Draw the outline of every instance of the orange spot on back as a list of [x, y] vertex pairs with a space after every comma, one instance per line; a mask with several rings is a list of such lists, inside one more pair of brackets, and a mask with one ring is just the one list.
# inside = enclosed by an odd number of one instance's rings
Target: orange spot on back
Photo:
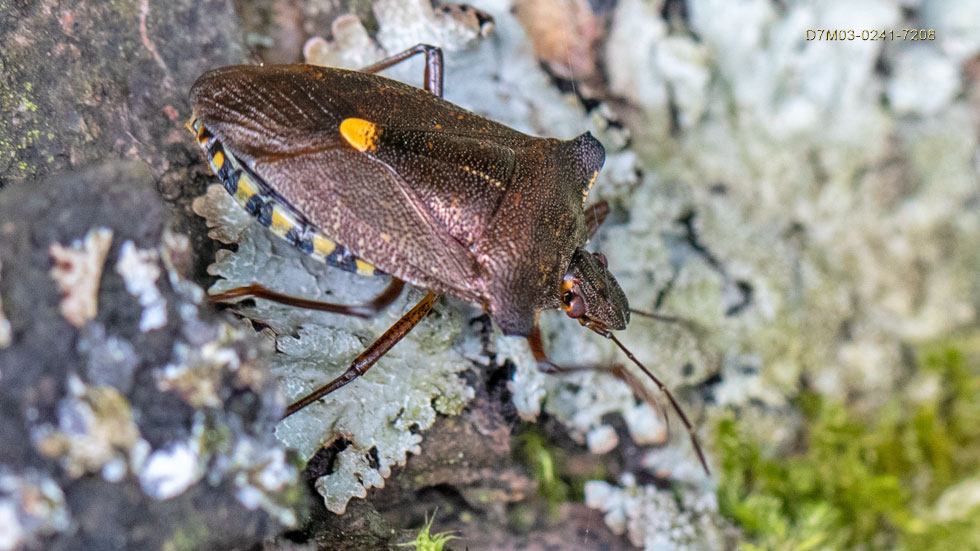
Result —
[[377, 139], [380, 134], [380, 131], [375, 124], [363, 119], [355, 118], [347, 118], [340, 123], [339, 130], [342, 137], [354, 148], [362, 152], [374, 150], [377, 146]]

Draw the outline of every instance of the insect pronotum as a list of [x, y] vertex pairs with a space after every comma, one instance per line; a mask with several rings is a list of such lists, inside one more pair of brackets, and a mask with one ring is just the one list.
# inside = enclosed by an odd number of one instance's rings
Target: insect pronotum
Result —
[[[442, 52], [437, 48], [422, 44], [359, 71], [305, 65], [229, 66], [205, 72], [189, 90], [194, 113], [188, 124], [213, 171], [236, 200], [274, 233], [327, 264], [364, 275], [390, 274], [391, 282], [381, 294], [362, 305], [344, 305], [307, 300], [278, 293], [255, 283], [212, 296], [216, 302], [249, 295], [296, 306], [368, 318], [395, 301], [407, 282], [429, 290], [426, 296], [353, 361], [343, 374], [287, 407], [286, 417], [362, 375], [429, 312], [440, 295], [452, 295], [482, 308], [505, 334], [525, 336], [541, 369], [552, 373], [582, 368], [557, 367], [546, 356], [536, 318], [540, 311], [559, 307], [586, 327], [614, 342], [662, 391], [686, 427], [703, 468], [709, 470], [689, 420], [669, 390], [611, 332], [625, 329], [630, 317], [629, 302], [609, 270], [604, 255], [582, 249], [608, 212], [606, 203], [585, 204], [606, 156], [603, 147], [589, 132], [567, 141], [529, 136], [442, 100]], [[374, 74], [419, 53], [425, 54], [424, 90]], [[620, 366], [610, 369], [642, 393], [644, 388], [627, 371]]]

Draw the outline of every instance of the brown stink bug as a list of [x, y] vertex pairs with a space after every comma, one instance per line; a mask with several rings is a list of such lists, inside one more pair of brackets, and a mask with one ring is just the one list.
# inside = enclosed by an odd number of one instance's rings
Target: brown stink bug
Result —
[[[606, 157], [603, 147], [589, 132], [567, 141], [529, 136], [442, 100], [442, 53], [437, 47], [420, 45], [359, 71], [304, 65], [232, 66], [207, 71], [189, 91], [194, 113], [188, 125], [224, 186], [260, 223], [312, 256], [335, 267], [366, 275], [389, 274], [393, 280], [381, 294], [362, 305], [339, 305], [286, 296], [257, 285], [236, 288], [212, 297], [216, 301], [251, 295], [293, 305], [367, 318], [396, 300], [406, 282], [429, 290], [422, 300], [355, 359], [346, 372], [287, 408], [288, 416], [362, 375], [429, 312], [440, 295], [451, 295], [482, 308], [506, 335], [526, 336], [539, 366], [549, 372], [565, 371], [547, 360], [537, 323], [538, 312], [559, 307], [584, 326], [613, 341], [661, 389], [685, 425], [704, 469], [708, 467], [689, 421], [668, 389], [621, 344], [611, 331], [625, 329], [631, 316], [627, 299], [606, 265], [605, 256], [582, 249], [609, 210], [603, 201], [586, 208], [586, 200]], [[419, 53], [426, 54], [425, 90], [373, 74]], [[629, 380], [628, 372], [618, 369], [619, 376]]]

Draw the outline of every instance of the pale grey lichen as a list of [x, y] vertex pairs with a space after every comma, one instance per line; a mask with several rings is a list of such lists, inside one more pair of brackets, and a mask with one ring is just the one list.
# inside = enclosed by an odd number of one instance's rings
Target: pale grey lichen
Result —
[[78, 350], [86, 360], [84, 368], [85, 380], [93, 385], [113, 387], [124, 393], [129, 391], [132, 387], [135, 370], [139, 362], [139, 356], [134, 346], [128, 341], [113, 335], [106, 336], [106, 327], [99, 323], [91, 323], [86, 326], [78, 343]]
[[601, 454], [606, 453], [614, 449], [620, 443], [615, 429], [609, 426], [602, 425], [594, 428], [586, 434], [586, 443], [589, 449], [592, 453]]
[[375, 0], [372, 7], [380, 25], [376, 37], [379, 44], [389, 55], [409, 48], [419, 43], [426, 43], [439, 46], [449, 52], [454, 52], [465, 48], [480, 38], [488, 35], [494, 28], [493, 23], [481, 19], [471, 10], [460, 10], [458, 4], [442, 3], [437, 10], [429, 0]]
[[[6, 317], [3, 310], [3, 301], [1, 296], [0, 298], [0, 349], [10, 346], [12, 339], [12, 328], [10, 322]], [[2, 262], [0, 262], [0, 276], [2, 276]], [[2, 378], [2, 372], [0, 372], [0, 378]]]
[[55, 263], [49, 273], [64, 295], [59, 307], [62, 316], [76, 327], [81, 327], [96, 316], [98, 310], [97, 301], [99, 284], [105, 259], [111, 245], [113, 231], [107, 228], [92, 228], [83, 239], [76, 240], [69, 247], [53, 242], [49, 247], [49, 253]]
[[[237, 372], [242, 362], [235, 350], [222, 346], [220, 342], [213, 342], [198, 346], [191, 346], [185, 343], [177, 343], [174, 347], [174, 356], [169, 363], [153, 373], [159, 390], [164, 391], [174, 390], [181, 395], [185, 402], [195, 407], [220, 407], [222, 400], [223, 378], [227, 371]], [[232, 334], [236, 331], [229, 328], [228, 332]]]
[[918, 7], [923, 25], [926, 29], [936, 29], [935, 41], [948, 57], [957, 62], [964, 62], [980, 50], [980, 5], [970, 0], [930, 0], [921, 2]]
[[711, 490], [690, 491], [679, 494], [649, 486], [639, 486], [632, 475], [628, 474], [622, 477], [617, 486], [601, 481], [590, 481], [585, 484], [586, 503], [589, 507], [603, 511], [606, 523], [615, 534], [627, 534], [633, 544], [648, 551], [676, 551], [718, 549], [726, 549], [722, 523], [718, 522], [716, 498]]
[[202, 477], [203, 473], [199, 443], [199, 439], [175, 442], [168, 447], [154, 451], [149, 455], [139, 470], [139, 479], [144, 492], [154, 499], [168, 499], [179, 495]]
[[15, 472], [5, 465], [0, 465], [0, 551], [9, 551], [37, 543], [41, 537], [71, 530], [71, 516], [66, 505], [64, 494], [54, 479], [39, 471], [30, 468], [20, 472]]
[[162, 271], [159, 265], [159, 252], [154, 249], [141, 250], [137, 248], [133, 242], [128, 240], [122, 244], [115, 268], [124, 281], [128, 292], [138, 298], [140, 304], [143, 308], [139, 324], [140, 331], [144, 332], [162, 327], [166, 324], [167, 318], [166, 302], [156, 285], [156, 281], [160, 276]]
[[277, 446], [265, 446], [254, 440], [240, 440], [230, 455], [222, 457], [219, 461], [228, 463], [223, 467], [225, 472], [234, 472], [233, 481], [238, 491], [236, 495], [239, 502], [249, 509], [260, 509], [268, 512], [284, 525], [293, 526], [297, 524], [296, 512], [278, 496], [294, 484], [297, 476], [297, 471], [293, 463], [286, 455], [284, 448]]
[[130, 451], [141, 441], [139, 428], [134, 421], [130, 404], [116, 389], [106, 386], [88, 386], [75, 376], [71, 376], [68, 382], [69, 393], [58, 406], [58, 427], [45, 424], [36, 425], [31, 432], [35, 448], [43, 455], [58, 460], [69, 477], [76, 478], [92, 473], [101, 473], [108, 481], [119, 480], [119, 466], [129, 464], [131, 457]]
[[361, 21], [356, 15], [348, 14], [339, 17], [332, 22], [331, 27], [332, 40], [327, 40], [319, 36], [313, 37], [306, 42], [303, 49], [304, 59], [309, 62], [324, 66], [350, 68], [356, 68], [365, 67], [385, 57], [385, 52], [371, 37]]
[[[174, 441], [151, 452], [146, 448], [139, 462], [133, 462], [132, 469], [139, 479], [144, 492], [156, 499], [166, 499], [179, 495], [192, 485], [204, 480], [213, 485], [229, 479], [235, 486], [237, 500], [248, 509], [261, 509], [284, 525], [294, 526], [297, 522], [288, 490], [295, 483], [298, 473], [297, 467], [287, 456], [284, 448], [269, 441], [272, 435], [252, 433], [252, 427], [243, 427], [233, 414], [222, 415], [217, 419], [205, 413], [208, 408], [224, 408], [229, 396], [229, 385], [240, 392], [246, 389], [260, 397], [267, 393], [269, 374], [257, 349], [239, 345], [251, 331], [244, 327], [222, 324], [217, 328], [196, 328], [200, 323], [195, 311], [181, 310], [189, 341], [175, 343], [170, 362], [153, 373], [159, 391], [173, 391], [196, 410], [188, 439]], [[282, 408], [279, 396], [269, 394], [274, 400], [267, 407]]]
[[[134, 371], [142, 359], [129, 341], [107, 334], [102, 324], [89, 321], [77, 345], [83, 359], [87, 382], [72, 374], [68, 381], [69, 394], [59, 403], [57, 424], [37, 424], [31, 429], [32, 442], [38, 453], [56, 460], [71, 479], [97, 473], [108, 482], [119, 483], [132, 473], [147, 496], [159, 500], [173, 499], [204, 478], [215, 485], [228, 478], [236, 485], [238, 501], [248, 509], [260, 508], [285, 525], [295, 525], [296, 517], [284, 492], [296, 481], [297, 469], [287, 458], [284, 449], [265, 442], [271, 435], [254, 436], [238, 421], [205, 415], [205, 408], [222, 408], [229, 394], [229, 383], [260, 396], [266, 391], [266, 373], [257, 362], [256, 349], [242, 345], [247, 330], [222, 323], [212, 327], [201, 320], [195, 300], [204, 295], [198, 288], [178, 310], [183, 322], [169, 362], [152, 373], [160, 392], [172, 391], [196, 410], [188, 439], [174, 439], [155, 449], [143, 438], [131, 404], [123, 394], [132, 388]], [[120, 249], [116, 269], [142, 308], [140, 332], [159, 328], [159, 323], [166, 323], [166, 302], [155, 287], [161, 273], [161, 258], [173, 262], [186, 243], [172, 236], [163, 250], [137, 250], [128, 240]], [[194, 292], [190, 283], [182, 279], [181, 287]]]
[[[458, 4], [443, 3], [436, 10], [428, 0], [377, 0], [371, 5], [379, 26], [376, 39], [371, 37], [361, 21], [355, 15], [346, 15], [336, 18], [331, 26], [332, 39], [328, 41], [321, 37], [312, 37], [304, 46], [304, 57], [306, 62], [325, 66], [349, 68], [361, 68], [421, 43], [437, 46], [448, 52], [455, 52], [469, 47], [479, 39], [490, 34], [494, 28], [493, 22], [478, 16], [476, 11], [468, 7], [463, 11]], [[391, 68], [396, 74], [407, 75], [405, 68]], [[418, 74], [411, 74], [410, 82], [419, 82]]]

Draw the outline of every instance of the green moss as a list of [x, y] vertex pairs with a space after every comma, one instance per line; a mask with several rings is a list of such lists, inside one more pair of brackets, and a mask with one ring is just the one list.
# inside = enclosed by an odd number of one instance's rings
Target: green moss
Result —
[[567, 467], [568, 455], [566, 451], [550, 443], [544, 431], [537, 425], [529, 425], [526, 430], [516, 437], [516, 450], [518, 459], [528, 468], [537, 483], [538, 494], [546, 503], [551, 514], [556, 515], [561, 504], [565, 502], [582, 502], [584, 498], [584, 485], [589, 480], [606, 478], [606, 472], [601, 469], [601, 462], [597, 464], [596, 469], [584, 475], [570, 473]]
[[563, 451], [549, 445], [543, 433], [531, 427], [517, 438], [517, 449], [520, 459], [530, 471], [537, 483], [539, 496], [545, 500], [551, 513], [556, 513], [560, 504], [569, 500], [572, 490], [569, 484], [562, 475], [566, 457]]
[[[867, 549], [922, 551], [936, 549], [980, 549], [980, 495], [975, 495], [980, 483], [971, 485], [980, 468], [980, 334], [969, 338], [924, 345], [917, 350], [918, 368], [908, 385], [876, 412], [858, 414], [838, 402], [807, 392], [796, 401], [806, 420], [795, 452], [788, 458], [767, 452], [757, 433], [730, 416], [717, 424], [717, 441], [722, 461], [718, 500], [723, 513], [739, 524], [749, 538], [742, 549], [804, 550]], [[937, 507], [958, 483], [969, 490], [963, 506]]]
[[413, 547], [415, 551], [442, 551], [446, 543], [457, 538], [450, 532], [444, 532], [433, 534], [430, 533], [431, 527], [435, 517], [435, 511], [431, 517], [427, 518], [424, 525], [417, 535], [414, 541], [396, 544], [400, 547]]
[[209, 532], [207, 525], [201, 519], [191, 519], [186, 523], [177, 527], [174, 531], [171, 540], [164, 544], [165, 551], [192, 551], [196, 549], [200, 549], [202, 542], [207, 541]]

